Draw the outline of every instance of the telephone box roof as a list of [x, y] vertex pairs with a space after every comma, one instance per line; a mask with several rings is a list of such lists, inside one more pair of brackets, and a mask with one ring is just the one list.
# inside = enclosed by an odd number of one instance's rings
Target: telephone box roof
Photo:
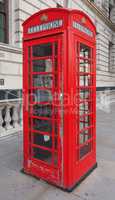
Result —
[[43, 15], [41, 14], [46, 14], [56, 12], [63, 12], [63, 15], [67, 15], [70, 16], [74, 15], [78, 16], [76, 15], [80, 14], [86, 18], [90, 23], [92, 26], [92, 27], [96, 33], [96, 28], [94, 24], [90, 18], [87, 14], [80, 10], [73, 9], [59, 8], [46, 8], [48, 9], [44, 9], [37, 12], [28, 18], [23, 24], [23, 26], [24, 26], [30, 23], [30, 21], [34, 19], [38, 16]]

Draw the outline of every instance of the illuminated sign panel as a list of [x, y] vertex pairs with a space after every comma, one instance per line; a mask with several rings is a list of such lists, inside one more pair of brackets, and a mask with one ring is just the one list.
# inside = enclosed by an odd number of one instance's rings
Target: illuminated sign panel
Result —
[[91, 31], [87, 28], [83, 26], [77, 22], [74, 21], [73, 24], [73, 28], [77, 29], [82, 32], [86, 34], [91, 37], [93, 37], [93, 32]]
[[29, 28], [28, 27], [28, 32], [29, 34], [43, 31], [48, 30], [54, 29], [57, 28], [62, 27], [63, 23], [63, 20], [56, 20], [51, 22], [50, 22], [39, 25], [33, 26]]

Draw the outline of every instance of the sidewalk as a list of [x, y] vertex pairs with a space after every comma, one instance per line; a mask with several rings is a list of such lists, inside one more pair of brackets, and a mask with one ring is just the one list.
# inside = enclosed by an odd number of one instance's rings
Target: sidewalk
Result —
[[19, 172], [22, 167], [22, 134], [0, 140], [0, 200], [114, 200], [115, 198], [115, 104], [111, 108], [111, 113], [106, 113], [102, 111], [97, 111], [97, 154], [98, 168], [86, 179], [82, 182], [80, 186], [75, 189], [72, 193], [67, 193], [48, 184], [43, 181], [40, 181], [30, 176], [25, 175]]

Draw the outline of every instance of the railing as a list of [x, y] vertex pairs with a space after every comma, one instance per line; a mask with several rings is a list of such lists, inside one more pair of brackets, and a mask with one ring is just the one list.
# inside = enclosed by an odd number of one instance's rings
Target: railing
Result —
[[0, 101], [0, 137], [6, 136], [12, 134], [17, 133], [15, 132], [21, 131], [23, 126], [22, 125], [22, 99], [15, 99], [11, 100], [4, 100]]

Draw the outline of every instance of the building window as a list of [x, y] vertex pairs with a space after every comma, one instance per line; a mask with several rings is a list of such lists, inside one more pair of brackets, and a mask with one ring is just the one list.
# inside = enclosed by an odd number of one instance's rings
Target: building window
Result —
[[8, 41], [8, 13], [7, 15], [8, 11], [8, 1], [6, 0], [0, 0], [0, 42], [7, 43]]
[[107, 71], [112, 71], [113, 60], [112, 57], [113, 43], [111, 42], [109, 42], [109, 64], [108, 68], [109, 70]]
[[109, 18], [111, 21], [111, 13], [113, 6], [114, 8], [115, 2], [114, 0], [110, 0], [109, 3]]

